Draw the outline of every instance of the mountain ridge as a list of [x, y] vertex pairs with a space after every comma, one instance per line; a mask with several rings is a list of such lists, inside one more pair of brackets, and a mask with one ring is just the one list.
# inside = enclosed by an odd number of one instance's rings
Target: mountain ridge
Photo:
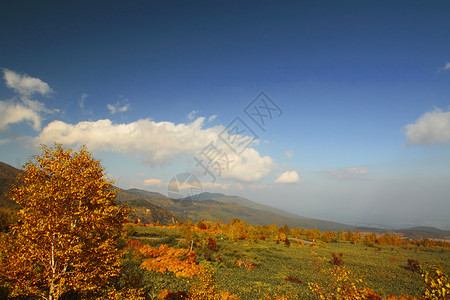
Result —
[[[204, 220], [228, 222], [236, 218], [253, 225], [267, 225], [275, 223], [282, 225], [286, 224], [291, 227], [315, 228], [321, 230], [330, 230], [343, 231], [354, 230], [353, 226], [348, 225], [341, 223], [323, 220], [301, 217], [270, 206], [260, 204], [245, 198], [237, 196], [230, 196], [220, 193], [215, 193], [203, 192], [192, 197], [196, 199], [192, 205], [182, 206], [176, 204], [183, 203], [183, 199], [177, 201], [164, 196], [164, 198], [156, 197], [154, 192], [143, 190], [130, 189], [125, 191], [138, 194], [144, 197], [148, 197], [148, 200], [186, 218], [196, 221]], [[170, 200], [172, 204], [166, 202]], [[281, 211], [281, 214], [276, 213]]]
[[[197, 204], [192, 207], [184, 207], [177, 205], [175, 201], [160, 193], [134, 188], [126, 190], [116, 187], [118, 191], [116, 199], [118, 204], [126, 204], [133, 209], [129, 219], [135, 218], [148, 223], [157, 221], [165, 223], [186, 221], [186, 217], [190, 217], [194, 220], [209, 219], [227, 221], [238, 218], [251, 224], [274, 224], [285, 225], [323, 230], [358, 230], [354, 225], [304, 217], [273, 207], [261, 204], [239, 196], [231, 196], [221, 193], [212, 193], [206, 192], [199, 194]], [[0, 162], [0, 207], [19, 209], [18, 205], [9, 199], [7, 192], [19, 174], [23, 171], [3, 162]], [[434, 238], [442, 238], [442, 236], [450, 236], [450, 231], [442, 230], [434, 227], [424, 226], [417, 226], [406, 229], [392, 229], [388, 231], [402, 232], [406, 235], [419, 236]]]

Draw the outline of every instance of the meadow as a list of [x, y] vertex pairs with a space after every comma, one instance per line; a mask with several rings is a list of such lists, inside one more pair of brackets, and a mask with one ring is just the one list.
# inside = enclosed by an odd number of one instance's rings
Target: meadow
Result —
[[[386, 298], [390, 295], [406, 295], [418, 297], [424, 294], [425, 284], [420, 272], [415, 272], [408, 268], [408, 259], [418, 262], [421, 269], [426, 270], [439, 265], [447, 275], [450, 271], [450, 249], [440, 247], [426, 247], [409, 244], [400, 246], [393, 245], [369, 246], [361, 242], [337, 241], [327, 243], [322, 241], [308, 242], [308, 235], [284, 235], [290, 241], [286, 243], [273, 237], [261, 239], [233, 238], [219, 230], [202, 230], [193, 225], [191, 228], [171, 226], [144, 226], [131, 224], [126, 226], [130, 239], [157, 248], [164, 244], [177, 248], [191, 248], [197, 255], [197, 263], [212, 270], [214, 284], [219, 290], [231, 292], [239, 299], [270, 299], [283, 296], [287, 299], [317, 299], [311, 292], [308, 283], [326, 282], [329, 278], [325, 271], [332, 267], [332, 253], [340, 257], [353, 282], [371, 289], [379, 296]], [[170, 272], [159, 272], [140, 269], [141, 287], [147, 290], [147, 294], [155, 296], [165, 289], [175, 291], [188, 290], [195, 277], [178, 277]], [[131, 246], [128, 256], [128, 264], [137, 268], [145, 258], [134, 255]], [[209, 249], [207, 242], [210, 238], [215, 241], [213, 250]]]

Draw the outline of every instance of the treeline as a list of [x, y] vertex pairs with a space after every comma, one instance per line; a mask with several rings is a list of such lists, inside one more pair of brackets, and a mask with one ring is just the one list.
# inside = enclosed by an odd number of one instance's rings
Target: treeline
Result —
[[288, 246], [292, 242], [301, 243], [308, 242], [312, 243], [319, 242], [330, 243], [345, 242], [349, 242], [353, 244], [363, 244], [367, 246], [383, 246], [387, 245], [408, 247], [413, 245], [426, 248], [437, 247], [450, 248], [450, 242], [431, 240], [427, 238], [419, 240], [412, 240], [408, 238], [403, 238], [395, 234], [387, 233], [380, 235], [373, 233], [362, 233], [359, 231], [354, 232], [350, 231], [346, 232], [338, 231], [324, 231], [322, 232], [317, 229], [308, 229], [295, 227], [291, 228], [287, 225], [279, 227], [277, 223], [269, 225], [251, 225], [239, 219], [234, 219], [228, 223], [224, 223], [220, 220], [216, 222], [208, 221], [199, 221], [195, 224], [189, 220], [187, 223], [178, 223], [169, 227], [173, 228], [177, 227], [194, 231], [206, 231], [215, 234], [224, 234], [231, 240], [247, 240], [252, 242], [256, 242], [260, 240], [269, 240], [283, 242]]

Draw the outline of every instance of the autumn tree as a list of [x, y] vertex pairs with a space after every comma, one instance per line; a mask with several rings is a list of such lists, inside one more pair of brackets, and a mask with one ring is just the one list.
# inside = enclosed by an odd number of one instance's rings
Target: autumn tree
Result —
[[309, 230], [308, 230], [306, 234], [307, 238], [311, 241], [315, 241], [319, 236], [320, 238], [321, 233], [320, 231], [314, 228], [313, 228]]
[[84, 298], [88, 295], [97, 295], [110, 280], [119, 273], [122, 251], [118, 249], [118, 243], [123, 232], [123, 224], [126, 219], [126, 209], [115, 205], [115, 192], [111, 188], [113, 183], [105, 178], [104, 169], [96, 159], [83, 146], [76, 152], [55, 143], [54, 147], [41, 146], [42, 154], [33, 156], [24, 166], [25, 170], [18, 178], [18, 184], [12, 189], [12, 199], [22, 207], [18, 214], [18, 224], [12, 227], [0, 250], [0, 278], [9, 284], [12, 291], [11, 296], [26, 295], [43, 299], [58, 299], [65, 294], [76, 294]]
[[377, 237], [375, 233], [371, 233], [371, 234], [366, 235], [363, 240], [364, 245], [371, 246], [372, 246], [376, 243], [377, 239]]

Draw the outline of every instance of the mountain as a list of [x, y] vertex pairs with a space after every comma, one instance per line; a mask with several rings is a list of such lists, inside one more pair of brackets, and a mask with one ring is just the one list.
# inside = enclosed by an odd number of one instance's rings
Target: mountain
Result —
[[[260, 225], [276, 223], [281, 226], [286, 224], [291, 227], [315, 228], [321, 230], [332, 230], [341, 231], [354, 230], [353, 226], [327, 221], [302, 217], [270, 206], [260, 204], [239, 196], [229, 196], [219, 193], [203, 193], [198, 195], [198, 200], [192, 205], [180, 205], [175, 201], [159, 193], [136, 189], [125, 190], [115, 187], [117, 190], [117, 196], [116, 201], [120, 204], [126, 204], [131, 210], [129, 219], [132, 221], [136, 219], [149, 223], [158, 221], [163, 224], [175, 222], [183, 222], [189, 219], [194, 221], [205, 220], [228, 222], [235, 218], [245, 221], [250, 224], [260, 224]], [[8, 199], [5, 193], [13, 182], [15, 177], [22, 171], [4, 163], [0, 163], [0, 190], [2, 194], [1, 199], [0, 206], [12, 206], [17, 205]]]
[[19, 208], [19, 206], [14, 202], [10, 200], [7, 194], [11, 187], [15, 183], [15, 179], [22, 171], [12, 166], [2, 162], [0, 162], [0, 207]]
[[434, 239], [440, 239], [449, 240], [450, 238], [450, 231], [448, 230], [442, 230], [434, 227], [424, 226], [419, 226], [415, 227], [411, 227], [413, 228], [395, 230], [395, 232], [402, 233], [404, 234], [404, 236], [414, 240], [419, 239], [427, 238]]
[[343, 231], [353, 230], [353, 227], [345, 224], [321, 220], [315, 219], [297, 217], [297, 218], [285, 216], [271, 212], [248, 207], [239, 204], [217, 201], [219, 200], [205, 200], [197, 202], [193, 205], [185, 207], [184, 213], [187, 218], [195, 222], [201, 220], [207, 220], [216, 221], [221, 220], [224, 222], [228, 222], [236, 218], [253, 225], [267, 225], [277, 223], [280, 227], [286, 224], [291, 227], [302, 227], [307, 229], [314, 228], [318, 229], [322, 231], [328, 230]]
[[[153, 193], [145, 191], [135, 190], [127, 191], [116, 188], [118, 191], [116, 200], [118, 204], [127, 204], [131, 211], [128, 218], [131, 222], [137, 219], [144, 223], [150, 223], [158, 221], [162, 224], [167, 224], [177, 222], [184, 222], [183, 218], [153, 203], [153, 202], [162, 203], [163, 198], [166, 203], [172, 204], [172, 201], [166, 197], [158, 193]], [[1, 213], [8, 213], [20, 209], [19, 205], [9, 199], [8, 192], [15, 179], [22, 171], [7, 164], [0, 161], [0, 203]], [[156, 201], [149, 201], [147, 194], [151, 195], [151, 197], [157, 199]]]
[[304, 219], [305, 217], [300, 216], [271, 206], [260, 204], [245, 198], [237, 196], [228, 196], [224, 194], [218, 193], [209, 193], [205, 192], [195, 196], [198, 201], [207, 200], [214, 200], [225, 203], [229, 203], [241, 205], [246, 207], [273, 213], [283, 216], [294, 218], [299, 218]]
[[[142, 197], [148, 201], [163, 207], [178, 215], [196, 222], [202, 220], [229, 222], [234, 219], [237, 218], [253, 225], [266, 225], [276, 223], [280, 226], [287, 225], [291, 227], [315, 228], [321, 230], [329, 230], [344, 231], [353, 230], [354, 226], [339, 223], [302, 217], [296, 215], [270, 206], [260, 204], [239, 196], [229, 196], [219, 193], [208, 193], [206, 192], [195, 195], [195, 202], [193, 203], [184, 199], [178, 199], [174, 200], [157, 193], [141, 190], [131, 189], [126, 191], [133, 195]], [[187, 201], [189, 205], [182, 205]]]
[[116, 202], [119, 204], [127, 204], [131, 211], [128, 218], [131, 221], [139, 219], [141, 223], [149, 223], [158, 222], [162, 224], [167, 224], [179, 222], [185, 222], [186, 220], [181, 216], [168, 209], [169, 206], [173, 206], [173, 202], [162, 194], [151, 192], [135, 189], [125, 190], [115, 187], [117, 190]]
[[136, 194], [150, 195], [155, 196], [164, 197], [168, 198], [165, 195], [161, 194], [162, 193], [148, 191], [134, 188], [131, 189], [129, 189], [125, 191]]

